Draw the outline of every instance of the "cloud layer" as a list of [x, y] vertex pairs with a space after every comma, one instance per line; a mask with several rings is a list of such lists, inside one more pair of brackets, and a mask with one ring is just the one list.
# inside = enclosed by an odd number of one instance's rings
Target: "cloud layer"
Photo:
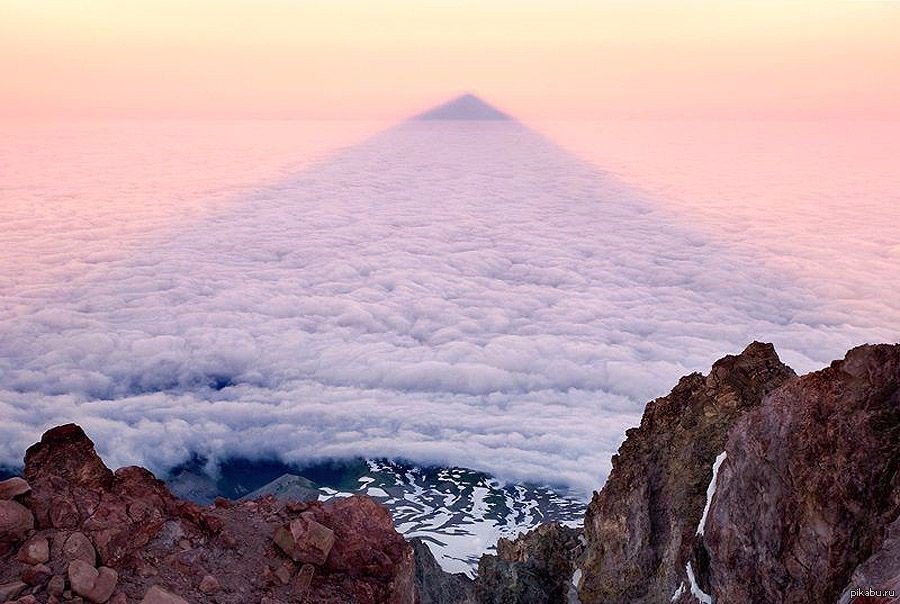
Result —
[[76, 250], [41, 259], [58, 270], [48, 286], [20, 288], [7, 281], [0, 321], [0, 462], [13, 463], [46, 426], [71, 419], [83, 423], [113, 464], [142, 463], [159, 470], [183, 460], [191, 450], [208, 455], [276, 455], [288, 461], [344, 455], [393, 456], [472, 467], [508, 478], [562, 483], [587, 491], [600, 485], [625, 429], [638, 422], [645, 400], [665, 393], [682, 376], [757, 339], [775, 342], [782, 356], [800, 371], [816, 368], [854, 344], [896, 334], [894, 317], [878, 329], [870, 318], [817, 296], [784, 274], [770, 273], [748, 249], [714, 242], [610, 175], [581, 163], [522, 125], [511, 123], [410, 123], [391, 129], [313, 168], [244, 196], [240, 202], [164, 230], [129, 250], [81, 257]]

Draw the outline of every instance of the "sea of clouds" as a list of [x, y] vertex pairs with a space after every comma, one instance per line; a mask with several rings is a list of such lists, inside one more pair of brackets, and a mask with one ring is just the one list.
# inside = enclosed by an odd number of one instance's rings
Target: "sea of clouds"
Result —
[[773, 341], [782, 357], [800, 372], [821, 367], [856, 343], [895, 339], [900, 322], [871, 299], [830, 299], [787, 271], [771, 271], [762, 251], [710, 236], [684, 216], [573, 156], [517, 122], [401, 124], [296, 174], [265, 185], [216, 210], [191, 216], [174, 204], [170, 223], [127, 245], [117, 243], [115, 225], [78, 224], [78, 236], [56, 250], [53, 220], [13, 233], [46, 239], [37, 280], [15, 277], [6, 263], [0, 293], [0, 463], [17, 465], [25, 448], [52, 424], [76, 420], [88, 430], [111, 465], [141, 463], [160, 471], [196, 452], [209, 457], [273, 455], [288, 461], [356, 455], [394, 457], [475, 468], [509, 479], [567, 485], [586, 493], [600, 486], [626, 428], [637, 423], [646, 400], [666, 393], [680, 377], [756, 340]]

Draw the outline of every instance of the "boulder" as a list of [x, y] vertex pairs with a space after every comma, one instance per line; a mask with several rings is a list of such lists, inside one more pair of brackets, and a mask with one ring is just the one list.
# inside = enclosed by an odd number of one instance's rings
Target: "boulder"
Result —
[[63, 553], [67, 561], [81, 560], [93, 567], [96, 562], [96, 552], [89, 538], [85, 534], [78, 532], [70, 534], [64, 543], [63, 548]]
[[102, 604], [108, 601], [115, 589], [118, 579], [116, 571], [107, 567], [101, 567], [97, 569], [83, 560], [77, 559], [70, 562], [68, 569], [68, 578], [74, 592], [95, 604]]
[[29, 509], [17, 502], [9, 500], [0, 500], [0, 542], [18, 542], [24, 539], [34, 527], [34, 517]]
[[25, 564], [32, 565], [46, 563], [49, 559], [49, 544], [46, 537], [35, 537], [24, 544], [17, 555], [17, 560]]
[[186, 600], [167, 591], [156, 585], [154, 585], [148, 589], [140, 604], [189, 604]]
[[13, 477], [0, 482], [0, 500], [11, 500], [30, 492], [31, 488], [27, 481], [20, 477]]
[[334, 531], [314, 520], [309, 514], [303, 514], [286, 525], [278, 528], [274, 536], [274, 542], [281, 550], [293, 560], [297, 562], [323, 565], [326, 561], [335, 541]]

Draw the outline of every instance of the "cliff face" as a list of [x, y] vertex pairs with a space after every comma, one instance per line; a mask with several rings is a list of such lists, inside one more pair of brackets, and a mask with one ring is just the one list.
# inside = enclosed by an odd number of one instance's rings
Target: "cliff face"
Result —
[[692, 604], [762, 602], [786, 603], [888, 601], [851, 599], [852, 588], [900, 589], [900, 345], [859, 346], [824, 370], [798, 378], [778, 360], [771, 346], [755, 343], [739, 355], [717, 361], [708, 377], [693, 375], [683, 378], [670, 395], [649, 403], [639, 428], [630, 431], [615, 460], [606, 486], [595, 495], [587, 513], [585, 529], [587, 537], [579, 594], [582, 604], [629, 602]]
[[369, 498], [355, 496], [324, 505], [317, 502], [282, 503], [271, 497], [244, 503], [221, 502], [207, 509], [176, 498], [148, 471], [130, 466], [111, 473], [96, 454], [91, 442], [77, 425], [67, 425], [51, 430], [26, 453], [24, 477], [0, 485], [0, 602], [70, 602], [172, 604], [186, 602], [214, 602], [223, 604], [255, 602], [273, 604], [299, 601], [413, 604], [417, 600], [412, 547], [395, 531], [388, 512]]
[[726, 357], [715, 363], [708, 376], [694, 374], [684, 377], [670, 394], [648, 404], [639, 427], [628, 431], [626, 440], [613, 460], [613, 467], [606, 484], [594, 497], [588, 509], [585, 526], [588, 545], [582, 567], [581, 602], [627, 603], [644, 602], [670, 602], [673, 593], [683, 578], [685, 566], [692, 554], [715, 459], [722, 452], [729, 431], [742, 416], [759, 406], [763, 398], [776, 388], [796, 378], [792, 370], [781, 363], [770, 344], [753, 343], [740, 355]]
[[[720, 470], [703, 540], [695, 557], [698, 579], [717, 600], [724, 602], [808, 602], [812, 593], [823, 601], [835, 602], [848, 585], [855, 570], [861, 568], [856, 587], [875, 587], [888, 580], [900, 592], [900, 578], [896, 538], [886, 539], [900, 512], [900, 346], [866, 346], [851, 350], [842, 361], [785, 385], [766, 399], [762, 406], [739, 421], [724, 446], [728, 456]], [[887, 562], [895, 563], [892, 572]]]

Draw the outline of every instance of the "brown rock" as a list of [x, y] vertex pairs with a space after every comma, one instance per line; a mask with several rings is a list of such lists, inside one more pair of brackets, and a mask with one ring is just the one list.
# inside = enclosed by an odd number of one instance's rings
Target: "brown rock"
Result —
[[66, 586], [66, 582], [65, 578], [61, 575], [54, 575], [49, 581], [47, 585], [47, 591], [50, 595], [57, 596], [61, 596], [65, 590]]
[[278, 579], [281, 584], [285, 585], [289, 583], [291, 579], [293, 572], [293, 563], [287, 562], [278, 567], [274, 572], [275, 577]]
[[739, 355], [725, 357], [714, 364], [708, 376], [696, 373], [682, 378], [670, 394], [647, 404], [639, 427], [626, 430], [626, 439], [612, 460], [612, 470], [602, 490], [594, 495], [585, 518], [586, 551], [579, 597], [582, 602], [620, 604], [654, 603], [669, 599], [685, 578], [685, 565], [692, 555], [699, 521], [706, 503], [706, 491], [712, 476], [712, 464], [724, 448], [729, 431], [741, 417], [759, 407], [765, 396], [781, 385], [796, 378], [794, 372], [780, 361], [772, 345], [754, 342]]
[[89, 538], [85, 534], [78, 532], [70, 534], [64, 543], [63, 548], [63, 554], [68, 561], [80, 560], [85, 562], [91, 566], [94, 566], [96, 562], [96, 552]]
[[25, 538], [30, 531], [34, 528], [34, 518], [31, 512], [22, 505], [17, 502], [3, 499], [0, 503], [0, 542], [18, 542]]
[[8, 583], [0, 585], [0, 602], [5, 602], [14, 599], [20, 595], [28, 586], [27, 584], [21, 581], [16, 581]]
[[80, 559], [71, 561], [68, 568], [68, 578], [74, 592], [92, 602], [96, 604], [102, 604], [109, 600], [117, 584], [118, 576], [115, 571], [107, 567], [101, 567], [97, 569]]
[[315, 574], [315, 567], [311, 564], [304, 564], [294, 579], [292, 586], [292, 591], [297, 597], [302, 599], [306, 594], [309, 589], [310, 585]]
[[25, 569], [21, 574], [21, 580], [31, 586], [42, 585], [49, 581], [53, 574], [52, 570], [47, 565], [41, 564], [36, 564]]
[[334, 532], [327, 527], [312, 519], [311, 515], [303, 514], [300, 518], [294, 519], [286, 526], [279, 527], [275, 532], [274, 540], [280, 549], [294, 561], [319, 565], [324, 564], [334, 544], [335, 539]]
[[158, 586], [154, 585], [146, 593], [140, 604], [188, 604], [187, 601], [163, 589]]
[[114, 594], [109, 600], [108, 604], [128, 604], [128, 599], [124, 592], [119, 591]]
[[20, 477], [13, 477], [0, 482], [0, 500], [10, 500], [30, 492], [31, 489], [27, 481]]
[[211, 575], [205, 575], [201, 581], [199, 587], [200, 591], [206, 594], [212, 594], [218, 592], [220, 589], [220, 585], [217, 579]]
[[17, 555], [17, 560], [25, 564], [31, 565], [44, 563], [49, 560], [49, 544], [46, 537], [35, 537], [24, 544]]
[[759, 409], [745, 416], [734, 428], [725, 447], [729, 454], [718, 475], [716, 495], [709, 511], [703, 547], [695, 561], [699, 581], [706, 581], [707, 590], [718, 602], [807, 602], [811, 597], [822, 602], [837, 602], [858, 566], [860, 576], [884, 585], [899, 567], [878, 570], [879, 562], [891, 560], [890, 529], [900, 510], [900, 345], [859, 346], [828, 368], [802, 377], [773, 392]]

